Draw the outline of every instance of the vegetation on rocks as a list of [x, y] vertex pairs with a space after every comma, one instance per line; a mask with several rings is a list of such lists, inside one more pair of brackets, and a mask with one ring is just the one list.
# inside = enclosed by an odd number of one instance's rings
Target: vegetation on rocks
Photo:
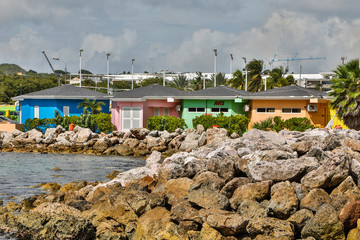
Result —
[[186, 126], [184, 119], [166, 115], [167, 116], [153, 116], [148, 118], [146, 124], [146, 128], [150, 130], [150, 131], [154, 130], [163, 131], [165, 130], [169, 132], [173, 132], [178, 128], [184, 129]]

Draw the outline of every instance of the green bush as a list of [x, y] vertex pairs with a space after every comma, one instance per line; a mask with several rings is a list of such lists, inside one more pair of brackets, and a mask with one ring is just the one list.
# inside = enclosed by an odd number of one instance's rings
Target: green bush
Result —
[[211, 115], [204, 115], [196, 117], [192, 120], [194, 128], [196, 128], [198, 124], [201, 124], [205, 129], [209, 129], [213, 127], [214, 125], [218, 125], [220, 129], [221, 128], [225, 128], [230, 136], [233, 132], [234, 132], [240, 135], [241, 135], [245, 132], [246, 132], [250, 119], [243, 115], [236, 115], [226, 116], [225, 117], [223, 113], [221, 113], [215, 117]]
[[312, 122], [307, 118], [306, 117], [300, 118], [293, 118], [283, 121], [280, 116], [275, 116], [277, 117], [267, 119], [256, 123], [254, 123], [253, 128], [266, 131], [274, 131], [278, 132], [282, 130], [282, 129], [286, 129], [292, 131], [298, 131], [303, 132], [308, 129], [312, 129], [316, 127], [310, 123]]
[[104, 132], [108, 133], [113, 131], [114, 126], [111, 122], [111, 115], [103, 113], [95, 114], [90, 114], [89, 112], [85, 112], [78, 116], [72, 115], [74, 116], [60, 116], [59, 112], [55, 110], [55, 117], [51, 119], [27, 119], [24, 125], [24, 131], [28, 131], [35, 128], [40, 131], [45, 132], [47, 128], [53, 128], [60, 125], [67, 130], [69, 129], [69, 125], [72, 123], [81, 127], [90, 129], [94, 132]]
[[170, 116], [152, 116], [147, 119], [146, 128], [150, 130], [157, 130], [161, 131], [166, 130], [169, 132], [174, 132], [177, 128], [181, 128], [183, 129], [187, 127], [184, 120], [176, 117]]

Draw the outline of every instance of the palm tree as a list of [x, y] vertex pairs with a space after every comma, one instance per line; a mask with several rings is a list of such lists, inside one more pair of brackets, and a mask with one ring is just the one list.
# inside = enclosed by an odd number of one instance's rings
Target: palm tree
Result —
[[[205, 78], [202, 74], [202, 72], [196, 72], [197, 76], [192, 80], [190, 84], [192, 89], [196, 91], [196, 90], [200, 90], [203, 89], [203, 85], [204, 79]], [[205, 83], [207, 80], [208, 79], [205, 79]]]
[[85, 98], [84, 97], [83, 102], [79, 103], [80, 104], [76, 107], [79, 108], [79, 109], [83, 107], [83, 111], [86, 112], [88, 108], [89, 109], [92, 114], [97, 114], [101, 112], [102, 108], [101, 106], [107, 105], [105, 103], [100, 101], [96, 101], [96, 99], [92, 100]]
[[269, 72], [269, 76], [267, 79], [267, 89], [271, 89], [275, 87], [282, 87], [291, 85], [295, 83], [294, 79], [292, 75], [290, 75], [285, 78], [285, 75], [288, 73], [289, 69], [288, 67], [284, 68], [281, 66], [279, 67], [274, 68]]
[[348, 127], [356, 130], [360, 130], [360, 77], [359, 60], [352, 60], [347, 63], [342, 65], [337, 66], [336, 70], [334, 70], [337, 76], [331, 80], [333, 84], [331, 87], [332, 91], [328, 94], [333, 97], [330, 103], [331, 107], [337, 110], [337, 114], [339, 118], [343, 120]]
[[185, 91], [190, 91], [189, 84], [189, 80], [185, 75], [179, 74], [181, 75], [177, 75], [174, 77], [173, 78], [171, 82], [169, 82], [169, 85], [170, 87]]
[[263, 89], [262, 73], [264, 64], [263, 60], [258, 60], [254, 59], [248, 63], [247, 66], [248, 76], [250, 80], [249, 87], [248, 86], [249, 91], [253, 92], [257, 92]]
[[226, 85], [230, 87], [235, 88], [242, 90], [244, 90], [245, 83], [245, 79], [242, 73], [243, 72], [238, 69], [233, 73], [233, 77], [232, 78], [227, 80]]
[[[218, 86], [225, 85], [227, 81], [227, 78], [225, 77], [225, 73], [222, 73], [220, 72], [216, 74], [216, 86]], [[212, 88], [214, 85], [214, 80], [215, 82], [214, 75], [214, 74], [211, 75], [210, 84]]]

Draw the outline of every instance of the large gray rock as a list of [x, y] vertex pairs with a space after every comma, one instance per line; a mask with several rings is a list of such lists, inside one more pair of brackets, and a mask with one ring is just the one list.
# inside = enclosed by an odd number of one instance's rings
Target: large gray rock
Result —
[[190, 190], [188, 194], [188, 199], [190, 203], [205, 209], [218, 209], [225, 210], [229, 208], [229, 200], [223, 195], [217, 192], [205, 187], [206, 188], [201, 188], [193, 190]]
[[93, 132], [88, 128], [75, 127], [76, 131], [76, 137], [75, 142], [78, 143], [82, 143], [87, 142], [90, 138]]
[[132, 128], [131, 130], [130, 128], [130, 132], [138, 139], [141, 140], [145, 139], [145, 138], [149, 133], [150, 131], [148, 129], [144, 128]]
[[348, 176], [350, 171], [349, 164], [350, 161], [348, 155], [343, 151], [337, 149], [329, 153], [328, 151], [329, 155], [322, 165], [316, 169], [308, 173], [301, 179], [301, 183], [305, 186], [310, 189], [315, 188], [327, 188], [335, 186], [341, 183]]
[[180, 149], [182, 151], [193, 150], [199, 147], [199, 143], [198, 138], [199, 140], [199, 135], [195, 132], [188, 134], [185, 139], [181, 144]]

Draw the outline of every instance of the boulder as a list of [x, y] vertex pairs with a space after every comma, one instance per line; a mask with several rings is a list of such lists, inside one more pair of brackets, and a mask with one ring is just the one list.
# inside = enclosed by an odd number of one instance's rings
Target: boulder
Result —
[[93, 149], [97, 150], [98, 152], [102, 152], [106, 150], [109, 146], [109, 139], [105, 137], [100, 137], [102, 138], [99, 138], [93, 146]]
[[247, 184], [251, 182], [249, 178], [243, 177], [236, 177], [238, 178], [234, 178], [225, 184], [225, 186], [221, 189], [220, 193], [224, 195], [228, 198], [230, 199], [232, 196], [235, 190], [241, 186]]
[[148, 129], [144, 128], [132, 128], [131, 130], [130, 128], [130, 132], [139, 140], [144, 140], [145, 138], [150, 132]]
[[171, 179], [167, 181], [164, 187], [166, 196], [170, 205], [172, 205], [180, 199], [185, 197], [187, 195], [191, 185], [194, 181], [188, 178], [179, 178], [177, 179]]
[[124, 136], [124, 138], [125, 139], [123, 143], [125, 145], [126, 145], [132, 149], [134, 149], [139, 145], [140, 141], [138, 139], [134, 138], [126, 138], [126, 140]]
[[338, 216], [335, 210], [332, 206], [328, 204], [323, 204], [320, 208], [316, 213], [314, 217], [308, 221], [302, 230], [301, 233], [302, 238], [310, 237], [314, 237], [316, 239], [326, 240], [329, 239], [334, 239], [345, 240], [344, 228], [342, 222], [338, 218]]
[[346, 138], [343, 143], [344, 146], [348, 147], [354, 151], [360, 152], [360, 140], [353, 139], [349, 138]]
[[252, 161], [248, 162], [247, 167], [247, 175], [255, 181], [261, 181], [270, 180], [278, 182], [281, 181], [291, 181], [300, 179], [306, 172], [307, 168], [303, 161], [300, 159], [289, 159], [287, 160], [263, 161]]
[[212, 129], [207, 129], [206, 132], [206, 142], [209, 147], [215, 147], [227, 140], [227, 130], [223, 128], [214, 128]]
[[180, 149], [182, 151], [193, 150], [199, 147], [199, 143], [198, 138], [199, 140], [199, 135], [197, 133], [193, 132], [194, 133], [189, 133], [186, 137], [181, 144]]
[[115, 149], [118, 154], [122, 156], [130, 156], [134, 154], [134, 150], [127, 145], [123, 144], [119, 144], [115, 146]]
[[308, 173], [301, 179], [301, 183], [310, 189], [315, 188], [327, 188], [336, 186], [346, 179], [349, 174], [349, 159], [348, 155], [344, 152], [337, 150], [338, 151], [329, 152], [330, 154], [320, 167]]
[[308, 221], [314, 217], [314, 215], [311, 210], [306, 209], [302, 209], [296, 212], [287, 219], [287, 221], [290, 221], [294, 226], [296, 230], [296, 232], [301, 232], [302, 228], [305, 226]]
[[346, 206], [340, 213], [339, 216], [340, 221], [343, 223], [345, 229], [348, 230], [349, 230], [356, 227], [357, 225], [357, 220], [360, 219], [360, 201], [350, 201]]
[[201, 188], [193, 190], [190, 190], [188, 194], [188, 199], [190, 203], [200, 207], [202, 208], [211, 209], [220, 209], [224, 210], [229, 208], [229, 200], [223, 195], [217, 192], [205, 187], [206, 188]]
[[203, 221], [201, 219], [199, 214], [199, 210], [193, 207], [192, 206], [189, 201], [182, 199], [173, 204], [171, 208], [171, 220], [172, 220], [176, 222], [187, 221], [192, 221], [198, 224], [202, 224]]
[[257, 202], [252, 200], [245, 200], [241, 202], [241, 203], [237, 210], [237, 211], [240, 215], [249, 219], [258, 218], [264, 218], [268, 216], [269, 211], [268, 207], [263, 204]]
[[283, 182], [277, 183], [271, 187], [271, 198], [268, 207], [271, 213], [275, 216], [280, 219], [286, 219], [291, 215], [297, 211], [299, 201], [298, 200], [294, 189], [290, 183], [291, 182], [285, 181], [287, 182]]
[[136, 231], [132, 239], [136, 240], [145, 239], [153, 240], [158, 239], [181, 239], [181, 238], [177, 231], [175, 224], [171, 222], [170, 216], [170, 212], [165, 208], [161, 207], [157, 207], [150, 210], [140, 217], [137, 224]]
[[356, 240], [360, 239], [360, 220], [358, 220], [357, 226], [358, 227], [351, 230], [350, 231], [347, 236], [347, 240]]
[[76, 126], [78, 127], [75, 127], [74, 131], [76, 131], [76, 136], [77, 136], [75, 140], [76, 143], [84, 143], [91, 139], [90, 138], [93, 132], [88, 128], [83, 128]]
[[281, 220], [275, 218], [271, 218], [268, 217], [264, 218], [258, 218], [252, 219], [249, 223], [246, 228], [247, 231], [251, 237], [251, 239], [274, 239], [293, 240], [295, 237], [293, 226], [289, 221]]
[[310, 191], [300, 202], [300, 208], [303, 209], [308, 209], [315, 212], [324, 204], [331, 204], [331, 199], [327, 192], [325, 190], [318, 188], [310, 190]]
[[23, 213], [19, 215], [18, 220], [19, 224], [18, 229], [19, 238], [24, 239], [67, 239], [71, 240], [84, 239], [95, 239], [95, 227], [86, 219], [80, 216], [80, 211], [76, 209], [60, 203], [43, 203], [32, 211]]
[[213, 191], [220, 192], [220, 190], [224, 187], [225, 183], [226, 182], [222, 179], [215, 173], [209, 171], [205, 171], [200, 173], [193, 178], [193, 183], [191, 186], [191, 190], [194, 190], [202, 188], [207, 188]]
[[224, 181], [228, 181], [234, 178], [235, 174], [235, 169], [234, 160], [230, 158], [232, 157], [224, 152], [220, 152], [214, 156], [209, 158], [207, 165], [208, 170], [216, 173], [222, 178], [226, 180]]
[[248, 200], [261, 201], [269, 197], [270, 195], [271, 181], [262, 181], [264, 182], [250, 183], [243, 185], [236, 189], [231, 199], [230, 198], [231, 207], [232, 209], [237, 210], [241, 203], [243, 201], [247, 199]]
[[201, 210], [200, 211], [200, 215], [203, 221], [207, 223], [211, 227], [215, 229], [225, 236], [231, 236], [240, 234], [246, 232], [246, 227], [249, 221], [250, 220], [236, 213], [220, 210], [209, 210], [203, 209]]
[[159, 137], [146, 136], [146, 139], [145, 137], [147, 145], [146, 146], [147, 149], [151, 149], [155, 147], [159, 147], [161, 142]]

